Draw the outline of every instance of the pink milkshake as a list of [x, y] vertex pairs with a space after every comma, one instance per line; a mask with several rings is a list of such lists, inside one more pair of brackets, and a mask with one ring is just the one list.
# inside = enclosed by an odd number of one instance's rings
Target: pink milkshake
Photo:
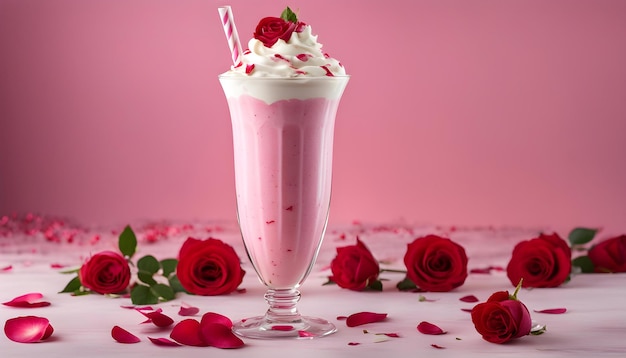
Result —
[[[238, 216], [243, 238], [250, 258], [262, 281], [270, 288], [282, 289], [298, 287], [311, 269], [323, 236], [330, 204], [333, 139], [335, 116], [341, 94], [348, 81], [347, 77], [292, 78], [284, 79], [221, 76], [220, 80], [224, 88], [230, 109], [233, 129]], [[254, 96], [256, 90], [262, 95], [266, 92], [284, 92], [285, 98], [268, 103]], [[243, 87], [249, 93], [239, 93]]]
[[310, 26], [298, 21], [296, 15], [287, 8], [280, 18], [271, 17], [262, 19], [239, 62], [219, 78], [230, 108], [233, 136], [238, 219], [247, 254], [260, 279], [269, 288], [265, 296], [269, 308], [265, 315], [242, 320], [234, 325], [234, 333], [252, 338], [297, 337], [305, 333], [307, 337], [320, 337], [334, 332], [336, 328], [330, 322], [316, 318], [301, 316], [295, 307], [300, 297], [298, 289], [312, 269], [324, 235], [330, 203], [334, 122], [340, 99], [349, 79], [340, 63], [323, 52]]

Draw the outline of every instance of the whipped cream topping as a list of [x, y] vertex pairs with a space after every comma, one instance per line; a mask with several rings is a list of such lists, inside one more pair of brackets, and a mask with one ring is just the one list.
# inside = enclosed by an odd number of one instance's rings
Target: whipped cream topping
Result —
[[223, 75], [240, 75], [254, 77], [311, 77], [334, 76], [346, 76], [346, 71], [339, 61], [322, 52], [322, 45], [317, 40], [317, 35], [313, 35], [311, 25], [304, 25], [300, 32], [293, 31], [288, 42], [280, 39], [271, 47], [267, 47], [259, 40], [252, 38], [248, 44], [248, 48], [241, 57], [241, 62]]

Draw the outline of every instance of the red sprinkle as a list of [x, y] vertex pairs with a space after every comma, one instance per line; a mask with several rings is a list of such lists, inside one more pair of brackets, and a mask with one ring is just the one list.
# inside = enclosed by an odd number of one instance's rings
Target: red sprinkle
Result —
[[245, 69], [246, 74], [249, 74], [254, 70], [255, 66], [254, 64], [249, 64], [247, 65], [246, 66], [246, 71]]
[[323, 68], [326, 72], [326, 76], [334, 77], [334, 76], [331, 71], [330, 71], [326, 65], [322, 66], [319, 67]]

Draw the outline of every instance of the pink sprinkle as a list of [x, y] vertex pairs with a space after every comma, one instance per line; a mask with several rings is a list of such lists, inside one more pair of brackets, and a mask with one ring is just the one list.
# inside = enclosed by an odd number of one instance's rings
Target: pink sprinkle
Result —
[[322, 66], [319, 66], [324, 69], [326, 73], [325, 75], [330, 77], [334, 77], [334, 76], [331, 71], [330, 71], [326, 65]]
[[554, 314], [562, 314], [566, 312], [568, 310], [565, 308], [553, 308], [553, 309], [535, 310], [533, 311], [537, 313]]
[[247, 67], [246, 68], [245, 73], [248, 74], [249, 74], [254, 70], [255, 66], [254, 64], [249, 64], [245, 66]]
[[308, 54], [306, 54], [302, 53], [304, 54], [299, 54], [296, 56], [300, 61], [305, 62], [309, 59], [310, 55]]

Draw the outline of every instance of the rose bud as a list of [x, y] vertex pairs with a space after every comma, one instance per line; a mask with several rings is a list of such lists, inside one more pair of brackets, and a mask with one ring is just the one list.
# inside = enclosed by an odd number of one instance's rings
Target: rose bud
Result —
[[329, 278], [340, 287], [356, 291], [361, 291], [365, 289], [374, 282], [378, 281], [378, 276], [380, 272], [379, 265], [367, 247], [357, 237], [357, 244], [355, 245], [337, 248], [337, 254], [331, 263], [332, 276]]

